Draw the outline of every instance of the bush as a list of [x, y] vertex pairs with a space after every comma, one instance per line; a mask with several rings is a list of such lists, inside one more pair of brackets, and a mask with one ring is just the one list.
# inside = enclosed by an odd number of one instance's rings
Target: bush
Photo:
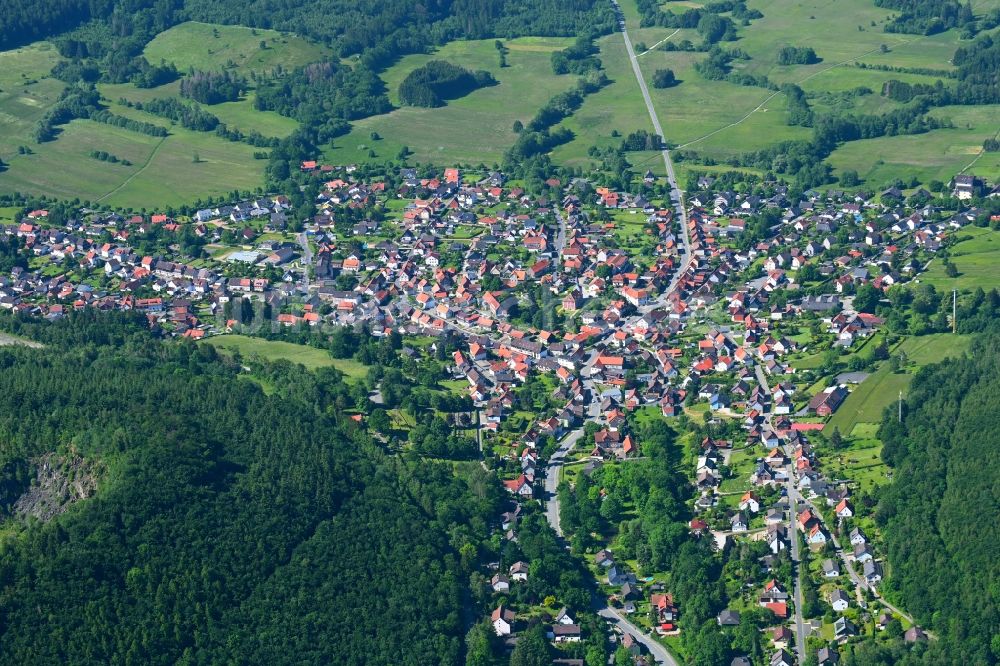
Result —
[[778, 65], [807, 64], [814, 64], [820, 61], [814, 50], [810, 47], [797, 47], [787, 46], [780, 49], [778, 53]]
[[670, 87], [676, 84], [676, 78], [672, 69], [657, 69], [654, 73], [652, 81], [654, 87], [662, 89]]

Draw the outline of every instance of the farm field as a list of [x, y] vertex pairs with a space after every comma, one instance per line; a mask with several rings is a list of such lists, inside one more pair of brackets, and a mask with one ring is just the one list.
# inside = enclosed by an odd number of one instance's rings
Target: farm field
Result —
[[[864, 0], [845, 0], [833, 4], [816, 0], [754, 0], [747, 4], [765, 15], [740, 28], [732, 47], [746, 51], [751, 59], [733, 62], [733, 70], [767, 76], [776, 83], [794, 82], [804, 88], [816, 109], [880, 114], [899, 105], [879, 95], [883, 83], [892, 78], [914, 83], [934, 83], [940, 76], [857, 68], [856, 63], [950, 71], [953, 52], [961, 43], [958, 29], [931, 36], [884, 33], [882, 28], [893, 13]], [[681, 83], [669, 89], [649, 89], [669, 143], [717, 160], [787, 140], [810, 138], [811, 129], [785, 126], [785, 98], [781, 93], [701, 78], [693, 65], [706, 57], [703, 53], [650, 51], [639, 58], [648, 85], [656, 68], [671, 68]], [[915, 136], [889, 137], [845, 144], [829, 161], [837, 170], [852, 169], [877, 185], [895, 178], [946, 179], [974, 161], [971, 172], [994, 178], [1000, 173], [1000, 156], [990, 153], [976, 160], [983, 140], [996, 133], [997, 106], [935, 109], [933, 116], [951, 118], [956, 127]], [[778, 65], [777, 46], [813, 46], [822, 61], [811, 65]], [[633, 41], [638, 41], [643, 30], [671, 31], [661, 28], [635, 29], [634, 3], [624, 2], [623, 7]], [[836, 94], [863, 86], [874, 93], [851, 98]], [[699, 41], [692, 31], [684, 30], [670, 39]], [[974, 5], [978, 12], [986, 11], [997, 4], [992, 0]], [[648, 46], [657, 35], [642, 36]]]
[[[217, 117], [228, 126], [247, 132], [255, 130], [266, 136], [282, 138], [292, 133], [298, 126], [298, 122], [272, 111], [258, 111], [253, 106], [254, 94], [252, 90], [241, 100], [211, 105], [203, 105], [188, 99], [183, 100], [185, 104], [198, 106]], [[130, 84], [99, 84], [98, 88], [104, 98], [115, 105], [122, 99], [135, 103], [145, 103], [155, 99], [168, 98], [180, 98], [179, 81], [155, 88], [143, 89]], [[122, 111], [120, 107], [114, 110], [122, 115], [127, 115], [127, 111]]]
[[309, 346], [281, 341], [273, 341], [235, 334], [209, 337], [204, 341], [222, 351], [232, 352], [237, 351], [244, 356], [257, 356], [268, 361], [283, 360], [301, 364], [311, 370], [323, 367], [335, 367], [350, 378], [359, 379], [366, 375], [367, 369], [364, 365], [351, 359], [334, 359], [327, 351]]
[[[785, 101], [783, 96], [762, 88], [741, 86], [724, 81], [707, 80], [695, 71], [694, 65], [707, 56], [701, 53], [656, 51], [641, 58], [641, 68], [668, 142], [673, 145], [694, 150], [707, 156], [718, 157], [762, 148], [779, 141], [809, 137], [810, 129], [785, 125]], [[666, 89], [653, 89], [651, 82], [655, 69], [671, 68], [681, 83]]]
[[[740, 69], [758, 75], [766, 75], [777, 83], [793, 82], [802, 85], [803, 81], [833, 67], [860, 61], [870, 64], [931, 68], [945, 70], [953, 69], [949, 61], [958, 43], [958, 30], [927, 37], [916, 35], [887, 33], [882, 30], [888, 18], [897, 12], [877, 7], [869, 0], [841, 0], [831, 3], [820, 0], [750, 0], [747, 7], [758, 10], [764, 15], [740, 30], [737, 45], [752, 57]], [[811, 65], [778, 65], [777, 52], [780, 46], [813, 47], [821, 61]], [[887, 78], [893, 78], [895, 73], [878, 71]]]
[[894, 349], [894, 353], [905, 353], [908, 363], [918, 367], [942, 361], [945, 357], [958, 357], [968, 349], [972, 340], [972, 336], [966, 335], [955, 335], [943, 333], [908, 338]]
[[[95, 199], [117, 188], [129, 178], [136, 176], [145, 162], [149, 159], [164, 140], [128, 130], [79, 118], [62, 127], [62, 131], [55, 141], [30, 146], [34, 154], [7, 157], [11, 168], [0, 176], [4, 191], [37, 192], [67, 198]], [[131, 166], [98, 161], [88, 156], [95, 149], [104, 150], [120, 158], [131, 161]]]
[[920, 276], [920, 280], [933, 285], [940, 290], [973, 290], [978, 287], [988, 290], [992, 288], [1000, 288], [1000, 233], [987, 228], [967, 227], [956, 233], [957, 237], [963, 239], [950, 249], [950, 258], [960, 273], [956, 278], [950, 278], [946, 275], [943, 262], [939, 260], [933, 260], [927, 272]]
[[[394, 159], [404, 145], [412, 152], [412, 161], [445, 164], [490, 164], [500, 161], [505, 150], [512, 145], [516, 137], [512, 129], [515, 119], [525, 123], [554, 95], [575, 85], [576, 77], [571, 75], [557, 76], [551, 71], [550, 54], [569, 45], [570, 39], [520, 38], [504, 42], [510, 51], [507, 57], [508, 67], [500, 68], [494, 40], [455, 41], [442, 46], [432, 54], [406, 56], [383, 74], [391, 100], [398, 103], [397, 86], [409, 72], [431, 60], [446, 60], [465, 67], [490, 71], [498, 81], [498, 85], [479, 89], [459, 99], [449, 100], [446, 106], [437, 108], [402, 107], [385, 114], [355, 121], [350, 134], [337, 138], [325, 151], [325, 159], [338, 163]], [[370, 138], [373, 131], [381, 138], [377, 140]]]
[[[157, 35], [145, 48], [143, 54], [150, 63], [170, 62], [183, 72], [191, 68], [206, 70], [216, 70], [232, 68], [245, 72], [269, 72], [278, 67], [288, 70], [319, 60], [331, 53], [326, 47], [312, 43], [300, 37], [271, 30], [195, 22], [186, 22], [173, 27]], [[263, 41], [265, 48], [260, 48]]]
[[[0, 53], [0, 154], [11, 167], [0, 176], [0, 193], [16, 191], [105, 203], [128, 208], [165, 207], [238, 190], [251, 191], [262, 185], [264, 162], [252, 157], [259, 148], [224, 140], [209, 132], [194, 132], [172, 124], [168, 120], [122, 106], [118, 101], [147, 102], [153, 99], [180, 96], [180, 82], [143, 90], [130, 84], [99, 84], [98, 88], [112, 113], [167, 127], [171, 134], [164, 139], [86, 120], [75, 120], [61, 128], [56, 140], [37, 145], [31, 137], [34, 125], [57, 100], [65, 85], [48, 75], [60, 58], [54, 46], [44, 41], [16, 50]], [[171, 61], [181, 69], [234, 69], [244, 74], [268, 72], [278, 67], [289, 69], [326, 57], [330, 49], [295, 36], [272, 31], [194, 22], [181, 24], [162, 33], [146, 46], [145, 55], [150, 62]], [[204, 107], [229, 126], [248, 132], [255, 130], [266, 136], [286, 137], [298, 127], [298, 122], [272, 112], [254, 110], [252, 89], [243, 100]], [[98, 161], [88, 154], [100, 149], [133, 163], [129, 166]], [[23, 156], [16, 151], [23, 144], [33, 152]]]
[[[227, 141], [212, 134], [189, 131], [161, 118], [119, 105], [121, 98], [135, 103], [179, 95], [179, 81], [152, 89], [140, 89], [130, 84], [99, 84], [99, 89], [112, 113], [167, 127], [171, 134], [163, 139], [78, 118], [61, 128], [56, 140], [37, 145], [31, 137], [35, 124], [58, 99], [65, 85], [47, 75], [60, 58], [52, 44], [43, 42], [0, 54], [0, 155], [10, 166], [0, 177], [0, 193], [16, 191], [90, 201], [131, 208], [171, 206], [236, 190], [251, 191], [261, 186], [264, 162], [253, 159], [254, 148], [246, 144]], [[245, 74], [266, 72], [278, 67], [289, 69], [324, 57], [330, 50], [297, 37], [267, 30], [186, 22], [158, 35], [148, 46], [145, 53], [150, 62], [172, 61], [182, 70], [192, 67], [209, 69], [234, 68]], [[297, 128], [298, 122], [274, 113], [254, 110], [252, 90], [243, 100], [206, 107], [228, 125], [246, 132], [255, 130], [266, 136], [285, 137]], [[132, 163], [128, 166], [98, 161], [88, 155], [95, 150], [102, 150]], [[31, 154], [18, 154], [21, 144], [30, 147]]]

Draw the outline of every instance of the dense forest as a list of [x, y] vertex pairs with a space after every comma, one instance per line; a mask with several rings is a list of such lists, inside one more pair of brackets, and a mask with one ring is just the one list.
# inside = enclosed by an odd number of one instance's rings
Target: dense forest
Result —
[[[922, 663], [996, 664], [1000, 657], [1000, 551], [992, 524], [1000, 513], [1000, 457], [1000, 337], [993, 335], [975, 340], [969, 356], [922, 369], [915, 378], [908, 398], [905, 418], [898, 424], [894, 414], [887, 414], [879, 434], [884, 442], [883, 459], [894, 468], [894, 481], [882, 494], [876, 516], [884, 531], [891, 573], [885, 588], [935, 634]], [[979, 529], [976, 524], [983, 521], [991, 527]]]
[[[0, 430], [4, 444], [0, 457], [0, 508], [5, 513], [7, 539], [0, 555], [0, 651], [7, 663], [230, 663], [453, 664], [462, 659], [465, 622], [462, 617], [463, 589], [504, 491], [476, 464], [457, 477], [449, 466], [388, 456], [343, 413], [354, 404], [340, 373], [331, 369], [309, 373], [287, 363], [269, 365], [270, 396], [239, 375], [240, 362], [218, 357], [211, 346], [157, 341], [145, 328], [144, 317], [86, 311], [52, 324], [3, 318], [0, 327], [43, 341], [45, 349], [7, 347], [0, 350]], [[37, 513], [22, 500], [42, 467], [96, 491], [55, 517], [23, 518]]]
[[[405, 53], [422, 52], [430, 45], [456, 38], [512, 37], [528, 34], [573, 36], [592, 28], [604, 34], [613, 30], [614, 20], [611, 4], [600, 0], [435, 0], [418, 4], [407, 0], [289, 0], [279, 3], [268, 0], [237, 2], [230, 0], [9, 0], [0, 16], [0, 48], [10, 48], [71, 31], [91, 21], [85, 30], [67, 40], [64, 54], [68, 57], [101, 57], [112, 50], [124, 54], [124, 61], [140, 54], [142, 44], [160, 31], [186, 19], [267, 28], [297, 33], [331, 45], [340, 56], [363, 55], [367, 66], [382, 66]], [[132, 41], [140, 42], [137, 50]]]
[[876, 6], [901, 11], [900, 15], [896, 16], [885, 28], [886, 32], [897, 32], [930, 35], [974, 21], [971, 3], [963, 5], [956, 0], [875, 0]]

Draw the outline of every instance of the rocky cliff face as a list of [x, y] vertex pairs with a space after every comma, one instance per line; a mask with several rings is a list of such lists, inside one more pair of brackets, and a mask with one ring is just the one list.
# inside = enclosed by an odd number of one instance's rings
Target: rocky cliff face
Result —
[[14, 504], [14, 512], [21, 517], [33, 517], [43, 521], [47, 521], [62, 513], [73, 503], [90, 497], [95, 493], [99, 479], [103, 471], [101, 463], [87, 460], [75, 454], [63, 454], [49, 453], [34, 459], [35, 477], [30, 487]]

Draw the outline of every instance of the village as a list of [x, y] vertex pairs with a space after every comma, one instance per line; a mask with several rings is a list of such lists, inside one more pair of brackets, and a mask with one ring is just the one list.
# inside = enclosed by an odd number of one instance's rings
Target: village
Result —
[[[484, 457], [505, 461], [499, 471], [512, 501], [499, 522], [503, 540], [516, 541], [522, 507], [541, 505], [554, 531], [562, 537], [558, 490], [601, 468], [644, 458], [639, 421], [696, 422], [713, 433], [691, 443], [683, 465], [691, 486], [690, 537], [713, 540], [719, 550], [750, 543], [760, 563], [739, 597], [716, 617], [723, 631], [740, 626], [741, 615], [765, 608], [771, 666], [838, 664], [838, 646], [866, 632], [900, 631], [910, 643], [929, 638], [908, 615], [878, 594], [884, 571], [864, 489], [839, 466], [826, 423], [869, 373], [885, 339], [873, 306], [894, 286], [914, 281], [952, 236], [981, 216], [975, 208], [947, 212], [933, 205], [931, 193], [806, 191], [793, 199], [783, 184], [762, 181], [736, 190], [725, 179], [702, 176], [683, 201], [619, 192], [584, 181], [548, 179], [542, 194], [529, 194], [498, 171], [408, 170], [364, 180], [351, 169], [304, 161], [300, 167], [320, 184], [312, 218], [296, 220], [290, 197], [278, 193], [199, 209], [190, 214], [127, 214], [83, 208], [76, 218], [54, 222], [46, 209], [34, 209], [1, 230], [23, 261], [0, 279], [0, 308], [55, 319], [84, 308], [141, 312], [162, 333], [197, 340], [225, 334], [319, 327], [351, 327], [372, 336], [457, 337], [463, 342], [446, 363], [476, 407], [476, 439]], [[586, 558], [597, 580], [600, 614], [612, 627], [616, 645], [631, 652], [636, 664], [675, 663], [666, 650], [684, 612], [665, 579], [640, 573], [608, 543]], [[531, 563], [516, 560], [487, 572], [496, 603], [489, 619], [497, 635], [512, 645], [525, 622], [540, 611], [513, 603], [511, 591], [529, 580]], [[567, 608], [546, 608], [547, 637], [558, 649], [587, 638]], [[1000, 191], [973, 177], [957, 176], [949, 187], [958, 201]], [[540, 382], [549, 396], [533, 413], [516, 407], [517, 389]], [[848, 372], [826, 373], [829, 359], [845, 359]], [[553, 663], [582, 666], [585, 660], [566, 656]]]

